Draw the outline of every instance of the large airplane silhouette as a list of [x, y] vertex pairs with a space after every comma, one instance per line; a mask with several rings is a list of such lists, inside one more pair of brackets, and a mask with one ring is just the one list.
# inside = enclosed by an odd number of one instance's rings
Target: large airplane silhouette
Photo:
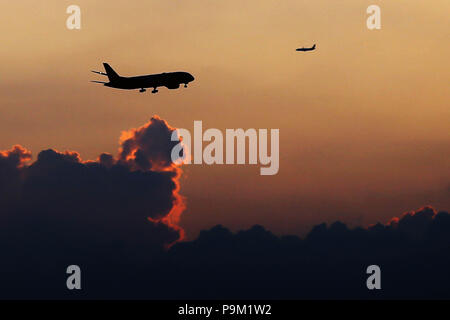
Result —
[[156, 93], [158, 92], [157, 88], [165, 86], [169, 89], [178, 89], [182, 83], [186, 88], [188, 83], [194, 80], [194, 77], [190, 74], [186, 72], [175, 72], [156, 74], [139, 76], [129, 77], [122, 77], [117, 74], [108, 63], [103, 63], [106, 73], [98, 71], [91, 71], [97, 74], [108, 76], [109, 82], [97, 81], [92, 81], [92, 82], [104, 84], [104, 86], [121, 89], [126, 89], [130, 90], [135, 89], [140, 89], [139, 92], [145, 92], [147, 88], [153, 88], [152, 93]]
[[312, 51], [316, 49], [316, 44], [314, 44], [313, 47], [309, 48], [303, 48], [305, 47], [301, 48], [297, 48], [296, 51], [304, 51], [302, 52], [308, 51]]

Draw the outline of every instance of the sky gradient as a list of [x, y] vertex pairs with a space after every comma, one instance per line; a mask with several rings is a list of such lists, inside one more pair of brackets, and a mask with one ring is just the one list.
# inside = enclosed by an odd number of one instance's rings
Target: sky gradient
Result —
[[[0, 57], [3, 64], [0, 80], [0, 150], [10, 149], [13, 144], [23, 145], [36, 156], [39, 151], [50, 148], [79, 151], [83, 160], [94, 159], [103, 152], [117, 154], [120, 132], [143, 125], [154, 115], [158, 115], [173, 127], [192, 129], [194, 120], [202, 120], [204, 128], [280, 128], [280, 170], [277, 176], [259, 176], [259, 166], [184, 166], [180, 193], [186, 197], [186, 209], [180, 221], [190, 239], [200, 231], [219, 223], [234, 230], [258, 223], [279, 234], [291, 233], [302, 234], [317, 222], [340, 220], [352, 225], [368, 225], [426, 205], [442, 210], [450, 209], [450, 145], [449, 70], [450, 42], [449, 1], [437, 0], [431, 4], [416, 0], [405, 2], [369, 1], [199, 1], [179, 2], [157, 1], [53, 1], [38, 2], [32, 1], [0, 3], [0, 19], [2, 26]], [[156, 95], [110, 89], [88, 82], [102, 79], [88, 70], [102, 70], [101, 62], [108, 62], [122, 76], [183, 70], [192, 73], [196, 79], [188, 89], [169, 91], [164, 88]], [[366, 8], [372, 4], [380, 5], [382, 12], [382, 30], [371, 31], [366, 28]], [[80, 5], [82, 14], [82, 30], [66, 30], [66, 7], [72, 4]], [[317, 42], [317, 51], [306, 54], [294, 52], [296, 47], [309, 46]]]

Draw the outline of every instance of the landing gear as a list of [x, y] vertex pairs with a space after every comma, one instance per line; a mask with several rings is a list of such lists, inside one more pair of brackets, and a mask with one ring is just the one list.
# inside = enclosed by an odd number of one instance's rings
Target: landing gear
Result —
[[158, 91], [155, 87], [152, 91], [153, 94], [157, 93]]
[[184, 88], [187, 88], [188, 87], [186, 82], [184, 85]]
[[141, 93], [147, 92], [146, 91], [146, 89], [142, 88], [138, 91]]

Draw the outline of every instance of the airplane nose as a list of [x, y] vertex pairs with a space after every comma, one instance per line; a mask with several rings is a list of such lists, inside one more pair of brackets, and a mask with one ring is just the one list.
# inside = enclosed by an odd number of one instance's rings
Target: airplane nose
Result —
[[190, 77], [190, 81], [194, 81], [195, 79], [191, 74]]

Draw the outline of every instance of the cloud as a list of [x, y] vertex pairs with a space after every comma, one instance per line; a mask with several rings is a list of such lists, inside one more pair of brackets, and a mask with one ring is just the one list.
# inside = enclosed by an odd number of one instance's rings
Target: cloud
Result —
[[[20, 146], [0, 152], [0, 253], [2, 258], [0, 273], [9, 275], [1, 281], [0, 298], [112, 298], [185, 299], [208, 298], [236, 299], [357, 298], [450, 298], [450, 255], [450, 214], [427, 206], [392, 219], [385, 224], [380, 223], [364, 228], [351, 228], [339, 221], [328, 225], [324, 223], [314, 226], [304, 239], [297, 236], [276, 236], [260, 225], [235, 233], [220, 225], [201, 232], [196, 240], [182, 242], [183, 231], [177, 224], [184, 207], [183, 198], [178, 194], [181, 169], [170, 161], [172, 128], [163, 120], [155, 116], [145, 126], [122, 133], [118, 155], [103, 153], [95, 161], [84, 161], [76, 151], [43, 150], [33, 162], [31, 152]], [[67, 265], [78, 264], [82, 271], [82, 292], [68, 291], [65, 285]], [[378, 264], [382, 272], [382, 291], [370, 291], [365, 287], [367, 265]]]
[[[46, 150], [39, 153], [36, 161], [27, 166], [26, 162], [31, 160], [31, 152], [20, 146], [15, 146], [10, 150], [0, 152], [0, 167], [1, 173], [0, 184], [4, 190], [15, 193], [16, 201], [3, 208], [4, 211], [20, 211], [24, 214], [31, 216], [36, 209], [59, 216], [70, 217], [76, 219], [102, 220], [126, 219], [135, 217], [143, 219], [148, 218], [156, 222], [172, 221], [171, 215], [179, 212], [178, 206], [183, 206], [183, 200], [178, 193], [181, 170], [170, 161], [171, 133], [174, 129], [156, 115], [145, 125], [137, 129], [133, 129], [123, 134], [119, 153], [116, 158], [106, 153], [100, 155], [98, 161], [83, 161], [78, 153], [73, 151], [60, 152], [53, 150]], [[8, 188], [12, 181], [16, 189]], [[5, 201], [6, 197], [2, 193], [1, 200]], [[92, 210], [99, 214], [91, 215]]]
[[[184, 208], [183, 198], [179, 194], [179, 180], [181, 169], [171, 163], [167, 157], [171, 146], [170, 136], [173, 129], [163, 120], [156, 116], [143, 126], [126, 132], [126, 139], [122, 139], [119, 154], [115, 157], [103, 152], [96, 161], [83, 161], [78, 153], [74, 151], [60, 152], [52, 149], [40, 151], [35, 162], [31, 162], [31, 152], [20, 146], [15, 146], [10, 150], [0, 152], [0, 230], [2, 241], [1, 249], [5, 257], [16, 252], [30, 257], [29, 263], [39, 256], [56, 260], [60, 258], [50, 256], [60, 253], [61, 258], [72, 255], [82, 261], [93, 259], [97, 254], [100, 260], [101, 255], [122, 252], [131, 253], [140, 250], [139, 255], [161, 249], [183, 238], [183, 231], [177, 224], [179, 216]], [[26, 261], [10, 258], [8, 262], [13, 269], [16, 265]]]
[[[260, 226], [255, 226], [251, 229], [234, 233], [221, 226], [217, 226], [207, 231], [203, 231], [196, 240], [177, 244], [169, 251], [171, 267], [187, 271], [178, 275], [177, 279], [182, 289], [181, 296], [191, 298], [249, 299], [374, 298], [450, 298], [450, 278], [448, 274], [450, 267], [450, 214], [443, 211], [439, 212], [429, 206], [409, 212], [384, 224], [380, 223], [366, 228], [350, 228], [340, 221], [328, 225], [324, 223], [313, 228], [304, 239], [294, 236], [277, 236]], [[366, 268], [373, 264], [379, 265], [382, 272], [382, 291], [369, 291], [366, 286]], [[192, 289], [189, 281], [184, 278], [188, 276], [194, 279], [199, 290]], [[209, 286], [206, 279], [213, 279], [214, 283]]]
[[154, 116], [149, 123], [139, 128], [123, 132], [120, 139], [121, 147], [119, 153], [118, 158], [121, 163], [126, 163], [132, 168], [144, 170], [158, 170], [177, 169], [171, 158], [171, 152], [174, 146], [179, 143], [176, 141], [171, 141], [171, 135], [176, 129], [170, 127], [167, 122], [161, 119], [158, 116]]

